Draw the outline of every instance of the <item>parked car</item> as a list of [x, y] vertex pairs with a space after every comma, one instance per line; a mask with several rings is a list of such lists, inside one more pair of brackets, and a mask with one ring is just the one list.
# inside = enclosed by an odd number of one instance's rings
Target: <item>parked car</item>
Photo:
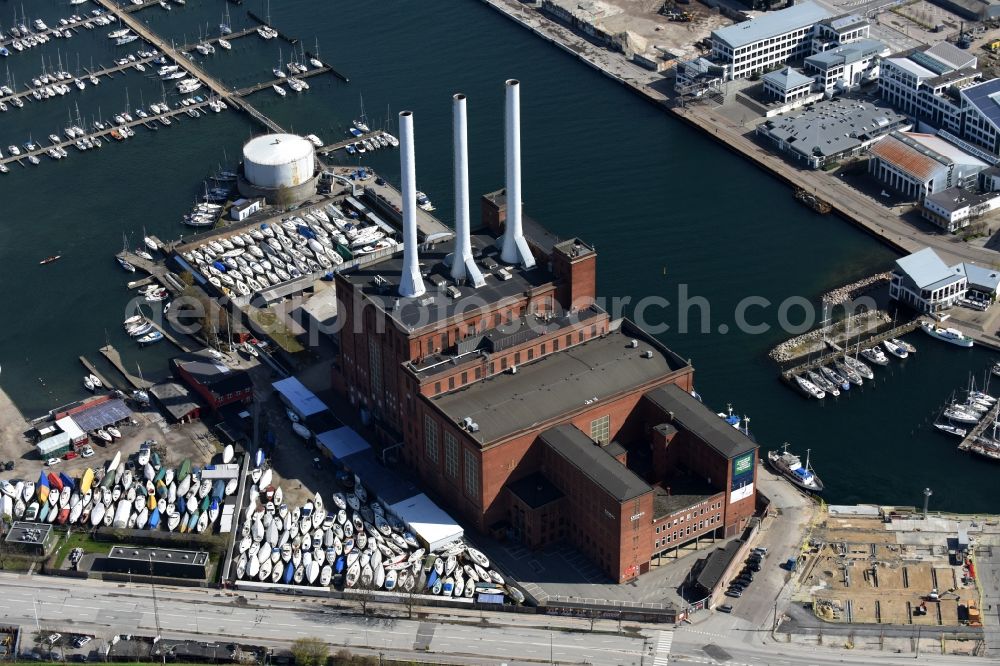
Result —
[[739, 590], [730, 589], [725, 592], [725, 596], [732, 598], [739, 598], [742, 596], [742, 592]]
[[757, 547], [752, 550], [753, 553], [758, 554], [761, 556], [765, 556], [767, 555], [768, 549], [764, 547]]
[[760, 564], [753, 563], [755, 564], [751, 564], [747, 567], [750, 571], [755, 572], [760, 572], [761, 568]]
[[50, 645], [55, 645], [62, 637], [60, 633], [54, 633], [48, 636], [47, 641]]
[[88, 445], [81, 450], [80, 455], [84, 458], [89, 458], [95, 455], [95, 453], [91, 447]]
[[73, 451], [71, 451], [66, 453], [63, 457], [63, 459], [68, 461], [72, 460], [78, 457], [77, 453]]
[[729, 604], [724, 604], [716, 607], [717, 611], [725, 613], [732, 613], [733, 607]]
[[729, 588], [731, 590], [737, 590], [742, 592], [746, 587], [744, 583], [735, 580], [730, 583]]
[[62, 459], [58, 458], [51, 458], [47, 460], [46, 465], [51, 467], [56, 465], [60, 463]]
[[91, 642], [92, 638], [91, 636], [81, 635], [75, 638], [73, 644], [78, 649], [82, 647]]

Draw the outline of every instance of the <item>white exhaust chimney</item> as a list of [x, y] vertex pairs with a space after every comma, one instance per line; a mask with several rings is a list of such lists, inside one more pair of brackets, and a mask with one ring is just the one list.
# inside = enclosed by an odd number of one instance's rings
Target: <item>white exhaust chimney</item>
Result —
[[455, 208], [455, 249], [451, 259], [451, 277], [457, 282], [466, 280], [475, 287], [483, 286], [485, 281], [473, 258], [470, 237], [470, 222], [468, 180], [468, 166], [466, 96], [462, 94], [454, 94], [453, 99], [454, 172]]
[[415, 165], [412, 111], [399, 112], [399, 124], [401, 147], [400, 155], [401, 160], [402, 206], [403, 225], [404, 259], [398, 293], [403, 297], [418, 297], [424, 294], [426, 290], [419, 268], [416, 211], [416, 200]]
[[523, 235], [521, 212], [520, 120], [519, 105], [519, 80], [509, 79], [506, 84], [505, 143], [506, 167], [506, 231], [504, 235], [501, 256], [503, 261], [512, 264], [520, 263], [526, 268], [534, 267], [535, 262]]

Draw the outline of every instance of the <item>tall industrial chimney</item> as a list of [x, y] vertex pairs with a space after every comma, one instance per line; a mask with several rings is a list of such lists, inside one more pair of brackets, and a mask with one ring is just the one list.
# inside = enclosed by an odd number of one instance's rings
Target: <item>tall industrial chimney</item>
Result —
[[462, 94], [454, 94], [453, 100], [454, 174], [455, 206], [455, 230], [456, 234], [455, 249], [451, 259], [451, 277], [457, 282], [466, 280], [475, 287], [482, 287], [485, 283], [481, 272], [473, 259], [470, 237], [470, 217], [469, 206], [466, 96]]
[[509, 79], [506, 84], [505, 143], [506, 167], [506, 227], [501, 254], [502, 261], [512, 264], [520, 263], [526, 268], [534, 267], [535, 262], [523, 234], [521, 211], [520, 121], [519, 104], [519, 80]]
[[402, 199], [404, 258], [398, 293], [403, 297], [419, 297], [427, 291], [419, 269], [416, 211], [416, 200], [415, 163], [412, 111], [399, 112], [399, 125], [401, 145], [401, 163]]

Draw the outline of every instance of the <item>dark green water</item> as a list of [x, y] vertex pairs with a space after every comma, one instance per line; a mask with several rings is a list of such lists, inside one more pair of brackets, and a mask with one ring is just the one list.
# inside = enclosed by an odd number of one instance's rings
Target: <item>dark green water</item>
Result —
[[[765, 353], [787, 335], [774, 327], [779, 301], [793, 295], [813, 300], [826, 290], [889, 266], [894, 254], [840, 219], [816, 215], [795, 202], [786, 186], [478, 2], [350, 2], [287, 0], [270, 4], [274, 24], [312, 47], [318, 37], [322, 57], [351, 78], [349, 85], [330, 77], [313, 78], [308, 94], [280, 99], [270, 90], [258, 93], [252, 102], [288, 128], [336, 141], [363, 105], [373, 125], [405, 108], [415, 111], [418, 181], [446, 221], [451, 219], [450, 94], [460, 91], [468, 95], [472, 193], [494, 190], [503, 183], [503, 80], [512, 77], [522, 80], [524, 195], [527, 213], [563, 237], [577, 235], [596, 245], [599, 255], [599, 293], [607, 297], [663, 297], [676, 304], [681, 286], [711, 303], [711, 332], [696, 332], [699, 310], [689, 310], [689, 333], [678, 332], [681, 316], [674, 305], [649, 318], [671, 325], [660, 339], [695, 363], [698, 390], [720, 411], [728, 402], [752, 417], [751, 426], [765, 449], [787, 441], [801, 454], [809, 447], [832, 502], [920, 503], [925, 485], [934, 488], [933, 507], [970, 511], [997, 511], [989, 484], [998, 468], [954, 451], [954, 442], [927, 429], [936, 407], [994, 356], [984, 350], [959, 350], [920, 336], [911, 336], [920, 353], [879, 373], [877, 382], [836, 401], [808, 402], [781, 384]], [[132, 141], [0, 177], [1, 385], [29, 415], [82, 395], [77, 354], [93, 356], [107, 338], [150, 372], [163, 369], [167, 345], [139, 352], [119, 332], [128, 279], [112, 261], [124, 232], [140, 238], [142, 228], [168, 239], [184, 232], [178, 220], [200, 188], [201, 178], [227, 156], [234, 156], [254, 128], [244, 117], [228, 112], [152, 133], [140, 128]], [[122, 110], [127, 89], [132, 106], [160, 98], [160, 83], [135, 71], [102, 85], [0, 115], [0, 147], [59, 131], [75, 102], [85, 117]], [[240, 87], [265, 79], [287, 45], [248, 37], [201, 61], [230, 85]], [[109, 63], [114, 56], [103, 29], [0, 60], [20, 80], [39, 71], [42, 55], [75, 64]], [[180, 43], [216, 29], [226, 4], [221, 0], [192, 0], [168, 13], [154, 7], [141, 14], [155, 29]], [[734, 331], [734, 310], [742, 298], [763, 296], [775, 305], [753, 311], [751, 320], [773, 324], [765, 334], [718, 333], [720, 323]], [[363, 162], [398, 182], [398, 155], [384, 151]], [[46, 23], [69, 12], [61, 0], [32, 0]], [[265, 13], [263, 1], [230, 8], [234, 30], [248, 25], [245, 9]], [[7, 26], [18, 3], [0, 1], [0, 25]], [[58, 251], [65, 259], [44, 268], [37, 261]]]

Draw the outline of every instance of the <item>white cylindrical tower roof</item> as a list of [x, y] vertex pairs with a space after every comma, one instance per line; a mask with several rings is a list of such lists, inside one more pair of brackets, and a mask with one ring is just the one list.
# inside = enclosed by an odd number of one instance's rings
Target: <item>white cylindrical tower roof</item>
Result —
[[299, 136], [290, 134], [269, 134], [252, 139], [244, 145], [243, 151], [244, 161], [244, 175], [251, 184], [264, 188], [277, 188], [297, 186], [310, 179], [315, 171], [315, 149], [311, 142]]

